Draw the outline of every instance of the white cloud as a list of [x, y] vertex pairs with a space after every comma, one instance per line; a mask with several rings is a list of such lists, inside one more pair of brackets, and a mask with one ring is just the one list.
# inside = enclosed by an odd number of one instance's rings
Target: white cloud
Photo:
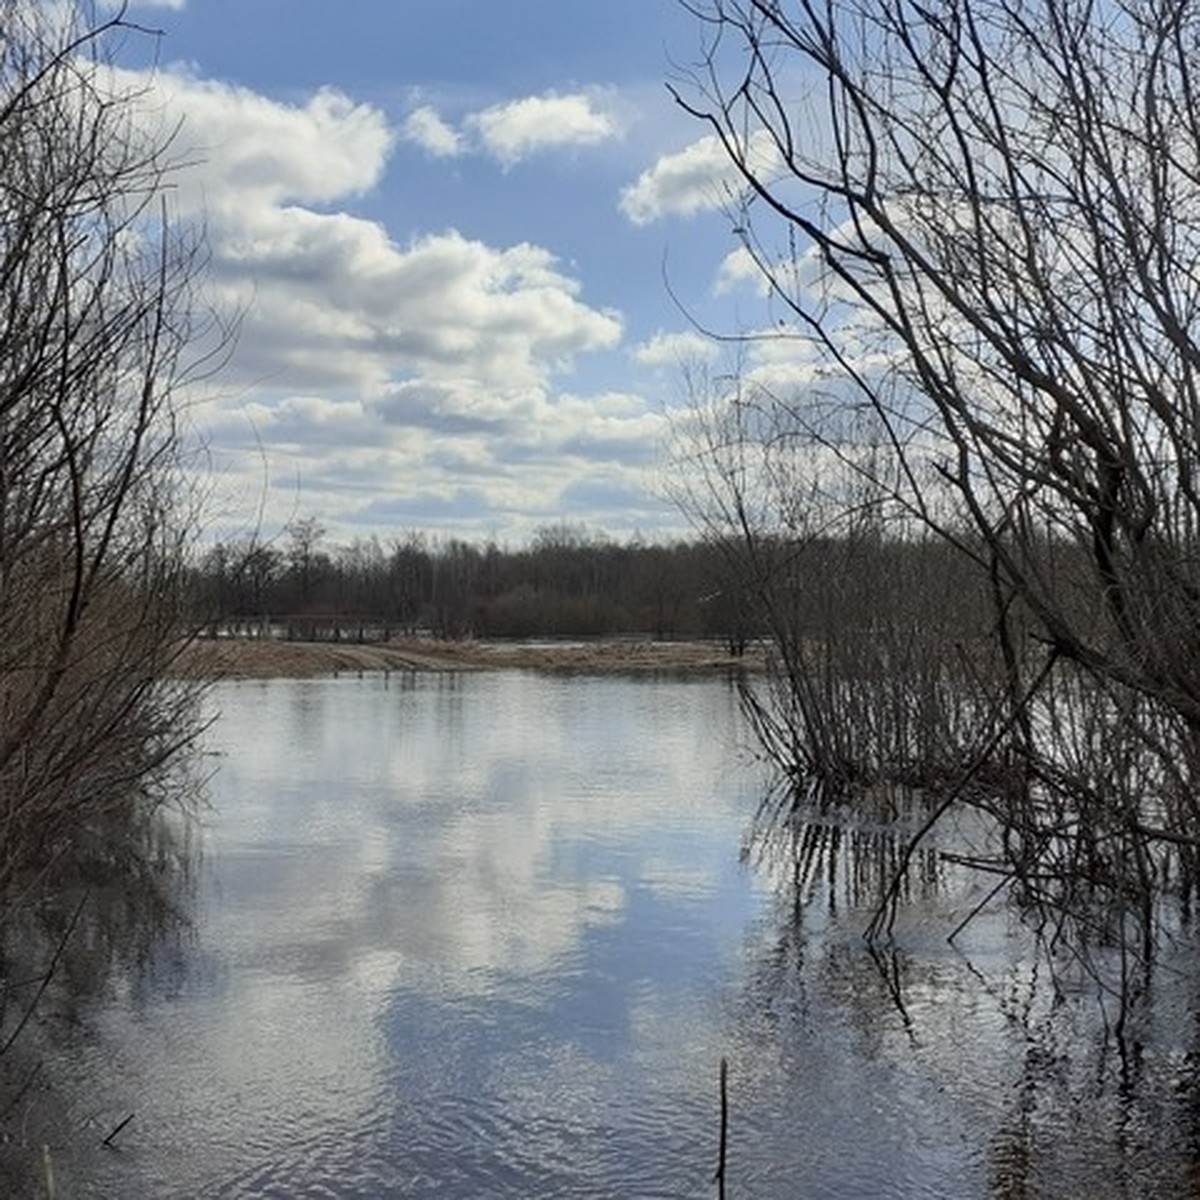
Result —
[[399, 241], [383, 224], [341, 209], [382, 180], [395, 137], [381, 112], [327, 89], [293, 105], [173, 69], [152, 75], [122, 74], [118, 86], [143, 92], [146, 123], [164, 130], [183, 120], [173, 151], [182, 162], [174, 190], [181, 213], [203, 215], [209, 246], [208, 298], [220, 307], [245, 311], [233, 360], [217, 382], [227, 398], [198, 402], [191, 413], [218, 475], [216, 503], [228, 514], [257, 509], [267, 488], [266, 519], [295, 508], [297, 494], [335, 530], [355, 522], [400, 528], [444, 522], [472, 536], [493, 527], [499, 511], [532, 529], [565, 504], [563, 497], [589, 480], [642, 497], [659, 424], [644, 400], [633, 396], [574, 397], [558, 392], [578, 356], [617, 348], [624, 329], [620, 314], [588, 304], [578, 280], [547, 248], [526, 241], [498, 247], [454, 229], [421, 232]]
[[367, 396], [380, 394], [397, 376], [459, 381], [465, 392], [502, 394], [542, 387], [578, 353], [612, 347], [622, 335], [619, 316], [583, 303], [578, 282], [563, 271], [550, 251], [526, 242], [499, 249], [450, 229], [398, 244], [381, 224], [344, 212], [325, 212], [309, 206], [337, 203], [375, 186], [385, 169], [394, 138], [381, 112], [324, 89], [300, 105], [287, 105], [231, 85], [199, 80], [177, 71], [145, 77], [125, 72], [116, 82], [125, 88], [144, 87], [146, 118], [166, 126], [183, 117], [174, 153], [194, 164], [177, 173], [180, 205], [204, 211], [212, 253], [212, 278], [219, 295], [248, 309], [238, 361], [248, 375], [299, 388], [340, 387]]
[[122, 94], [140, 94], [144, 121], [172, 135], [172, 157], [195, 165], [177, 175], [175, 195], [185, 207], [226, 214], [292, 202], [323, 203], [366, 192], [379, 182], [394, 138], [382, 112], [368, 105], [357, 104], [335, 89], [322, 88], [301, 105], [284, 104], [239, 86], [196, 78], [180, 69], [145, 73], [114, 69], [111, 86]]
[[770, 290], [769, 284], [754, 256], [743, 246], [729, 253], [720, 264], [713, 290], [719, 295], [730, 292], [743, 285], [749, 285], [760, 295], [766, 296]]
[[[734, 200], [744, 189], [743, 176], [731, 159], [720, 139], [715, 136], [706, 136], [677, 152], [661, 158], [621, 194], [620, 209], [634, 224], [643, 225], [668, 215], [690, 216], [703, 211], [720, 210]], [[767, 133], [758, 133], [750, 137], [747, 146], [747, 161], [753, 171], [769, 175], [775, 168], [779, 158]]]
[[424, 104], [410, 113], [403, 126], [403, 135], [405, 139], [418, 145], [434, 157], [455, 157], [463, 152], [463, 142], [461, 136], [454, 128], [445, 122], [435, 109]]
[[730, 197], [731, 189], [736, 186], [737, 175], [719, 139], [712, 136], [697, 141], [681, 151], [661, 158], [621, 194], [620, 209], [634, 224], [646, 224], [667, 214], [690, 215], [700, 211], [720, 208]]
[[693, 331], [669, 333], [660, 331], [634, 349], [634, 358], [643, 365], [657, 367], [678, 367], [689, 362], [711, 360], [716, 356], [717, 348], [713, 340]]
[[251, 308], [243, 339], [253, 365], [242, 364], [253, 375], [272, 374], [298, 386], [315, 379], [328, 386], [377, 397], [397, 375], [421, 377], [467, 394], [501, 396], [544, 386], [579, 353], [613, 347], [622, 335], [619, 316], [583, 304], [578, 283], [561, 271], [549, 251], [526, 243], [499, 250], [452, 230], [424, 236], [404, 246], [394, 243], [381, 225], [344, 214], [323, 214], [292, 206], [265, 210], [218, 241], [215, 267]]
[[591, 98], [583, 94], [562, 95], [548, 93], [494, 106], [472, 115], [468, 120], [479, 136], [485, 149], [506, 165], [512, 165], [542, 150], [595, 144], [620, 135], [617, 123], [612, 115], [595, 107]]

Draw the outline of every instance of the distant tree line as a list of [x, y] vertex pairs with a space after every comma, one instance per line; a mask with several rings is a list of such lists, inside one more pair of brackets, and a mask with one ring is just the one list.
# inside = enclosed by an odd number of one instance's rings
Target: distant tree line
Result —
[[255, 621], [330, 616], [369, 621], [397, 634], [427, 632], [441, 638], [484, 637], [587, 636], [640, 633], [661, 637], [710, 637], [723, 639], [738, 654], [754, 631], [746, 625], [747, 604], [726, 555], [707, 540], [661, 544], [635, 540], [618, 542], [573, 525], [542, 527], [528, 544], [516, 550], [452, 538], [441, 541], [419, 533], [383, 540], [373, 537], [335, 545], [315, 517], [293, 521], [276, 542], [253, 538], [217, 543], [203, 552], [192, 571], [190, 592], [199, 625], [215, 628]]

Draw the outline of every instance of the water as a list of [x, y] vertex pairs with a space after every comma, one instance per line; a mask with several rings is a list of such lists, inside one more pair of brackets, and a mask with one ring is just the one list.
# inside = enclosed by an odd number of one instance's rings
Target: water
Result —
[[[1173, 1082], [1139, 1089], [1097, 1051], [1098, 1005], [1046, 1006], [1031, 987], [1028, 945], [1001, 912], [982, 922], [965, 956], [944, 943], [963, 901], [931, 885], [905, 913], [896, 958], [874, 962], [860, 937], [867, 911], [847, 875], [807, 886], [802, 906], [780, 880], [788, 861], [747, 866], [738, 855], [764, 784], [744, 752], [735, 694], [725, 680], [557, 677], [508, 671], [223, 684], [215, 694], [222, 715], [209, 736], [215, 766], [191, 936], [122, 976], [68, 1033], [57, 1082], [72, 1098], [51, 1152], [63, 1195], [110, 1197], [715, 1197], [719, 1059], [730, 1061], [730, 1197], [1185, 1195], [1200, 1128], [1187, 1076], [1193, 1023], [1176, 995], [1162, 1000], [1173, 1034], [1146, 1046], [1144, 1075]], [[131, 1112], [135, 1119], [105, 1148], [100, 1140]]]

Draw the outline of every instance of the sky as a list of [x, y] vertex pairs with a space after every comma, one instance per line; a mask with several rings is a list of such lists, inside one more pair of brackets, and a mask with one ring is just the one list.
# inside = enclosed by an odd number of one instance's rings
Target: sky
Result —
[[541, 528], [565, 524], [615, 538], [668, 538], [689, 530], [671, 495], [670, 430], [687, 396], [684, 366], [715, 368], [723, 351], [696, 326], [732, 332], [755, 320], [762, 294], [739, 258], [733, 220], [722, 208], [732, 176], [705, 130], [674, 103], [664, 83], [699, 59], [702, 30], [678, 0], [395, 0], [141, 0], [128, 16], [162, 35], [126, 39], [117, 62], [164, 128], [180, 123], [173, 150], [185, 163], [172, 188], [182, 217], [204, 221], [208, 246], [207, 298], [223, 312], [241, 313], [230, 361], [190, 405], [191, 425], [205, 447], [207, 537], [274, 536], [291, 521], [314, 516], [335, 540], [406, 537], [410, 532], [519, 546]]

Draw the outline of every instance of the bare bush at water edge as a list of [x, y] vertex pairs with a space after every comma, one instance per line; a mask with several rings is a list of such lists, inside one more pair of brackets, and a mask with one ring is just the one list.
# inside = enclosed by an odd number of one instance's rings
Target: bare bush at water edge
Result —
[[[1196, 46], [1200, 41], [1198, 5], [1039, 3], [702, 0], [688, 5], [705, 37], [701, 58], [676, 84], [676, 99], [724, 149], [735, 177], [728, 208], [745, 260], [757, 267], [769, 308], [732, 377], [700, 392], [685, 490], [703, 527], [735, 554], [778, 648], [774, 686], [750, 710], [783, 770], [864, 796], [880, 778], [917, 784], [933, 823], [965, 804], [995, 821], [995, 842], [971, 860], [1025, 911], [1048, 945], [1095, 963], [1115, 950], [1122, 997], [1135, 992], [1167, 949], [1194, 896], [1198, 823], [1200, 454], [1200, 292], [1194, 267], [1200, 244]], [[887, 574], [863, 574], [872, 562], [918, 563], [935, 546], [946, 558], [918, 589], [919, 615]], [[850, 629], [812, 614], [813, 596], [873, 601], [878, 618]], [[830, 574], [796, 569], [822, 546], [865, 547], [864, 531], [877, 541], [873, 559], [836, 561]], [[863, 659], [890, 663], [881, 680], [866, 686]], [[898, 654], [916, 628], [925, 651]]]
[[0, 0], [0, 381], [0, 946], [5, 999], [0, 1045], [9, 1061], [15, 1032], [27, 1018], [29, 990], [9, 990], [31, 975], [42, 980], [60, 960], [68, 928], [108, 926], [115, 946], [125, 937], [113, 898], [117, 882], [148, 900], [173, 875], [175, 859], [155, 831], [160, 807], [183, 799], [178, 770], [199, 728], [200, 683], [172, 673], [180, 645], [190, 502], [184, 483], [179, 389], [208, 362], [188, 359], [189, 347], [223, 344], [223, 335], [197, 318], [194, 285], [202, 257], [199, 239], [169, 218], [170, 130], [157, 137], [143, 132], [136, 96], [125, 91], [105, 59], [117, 37], [145, 36], [109, 7]]

